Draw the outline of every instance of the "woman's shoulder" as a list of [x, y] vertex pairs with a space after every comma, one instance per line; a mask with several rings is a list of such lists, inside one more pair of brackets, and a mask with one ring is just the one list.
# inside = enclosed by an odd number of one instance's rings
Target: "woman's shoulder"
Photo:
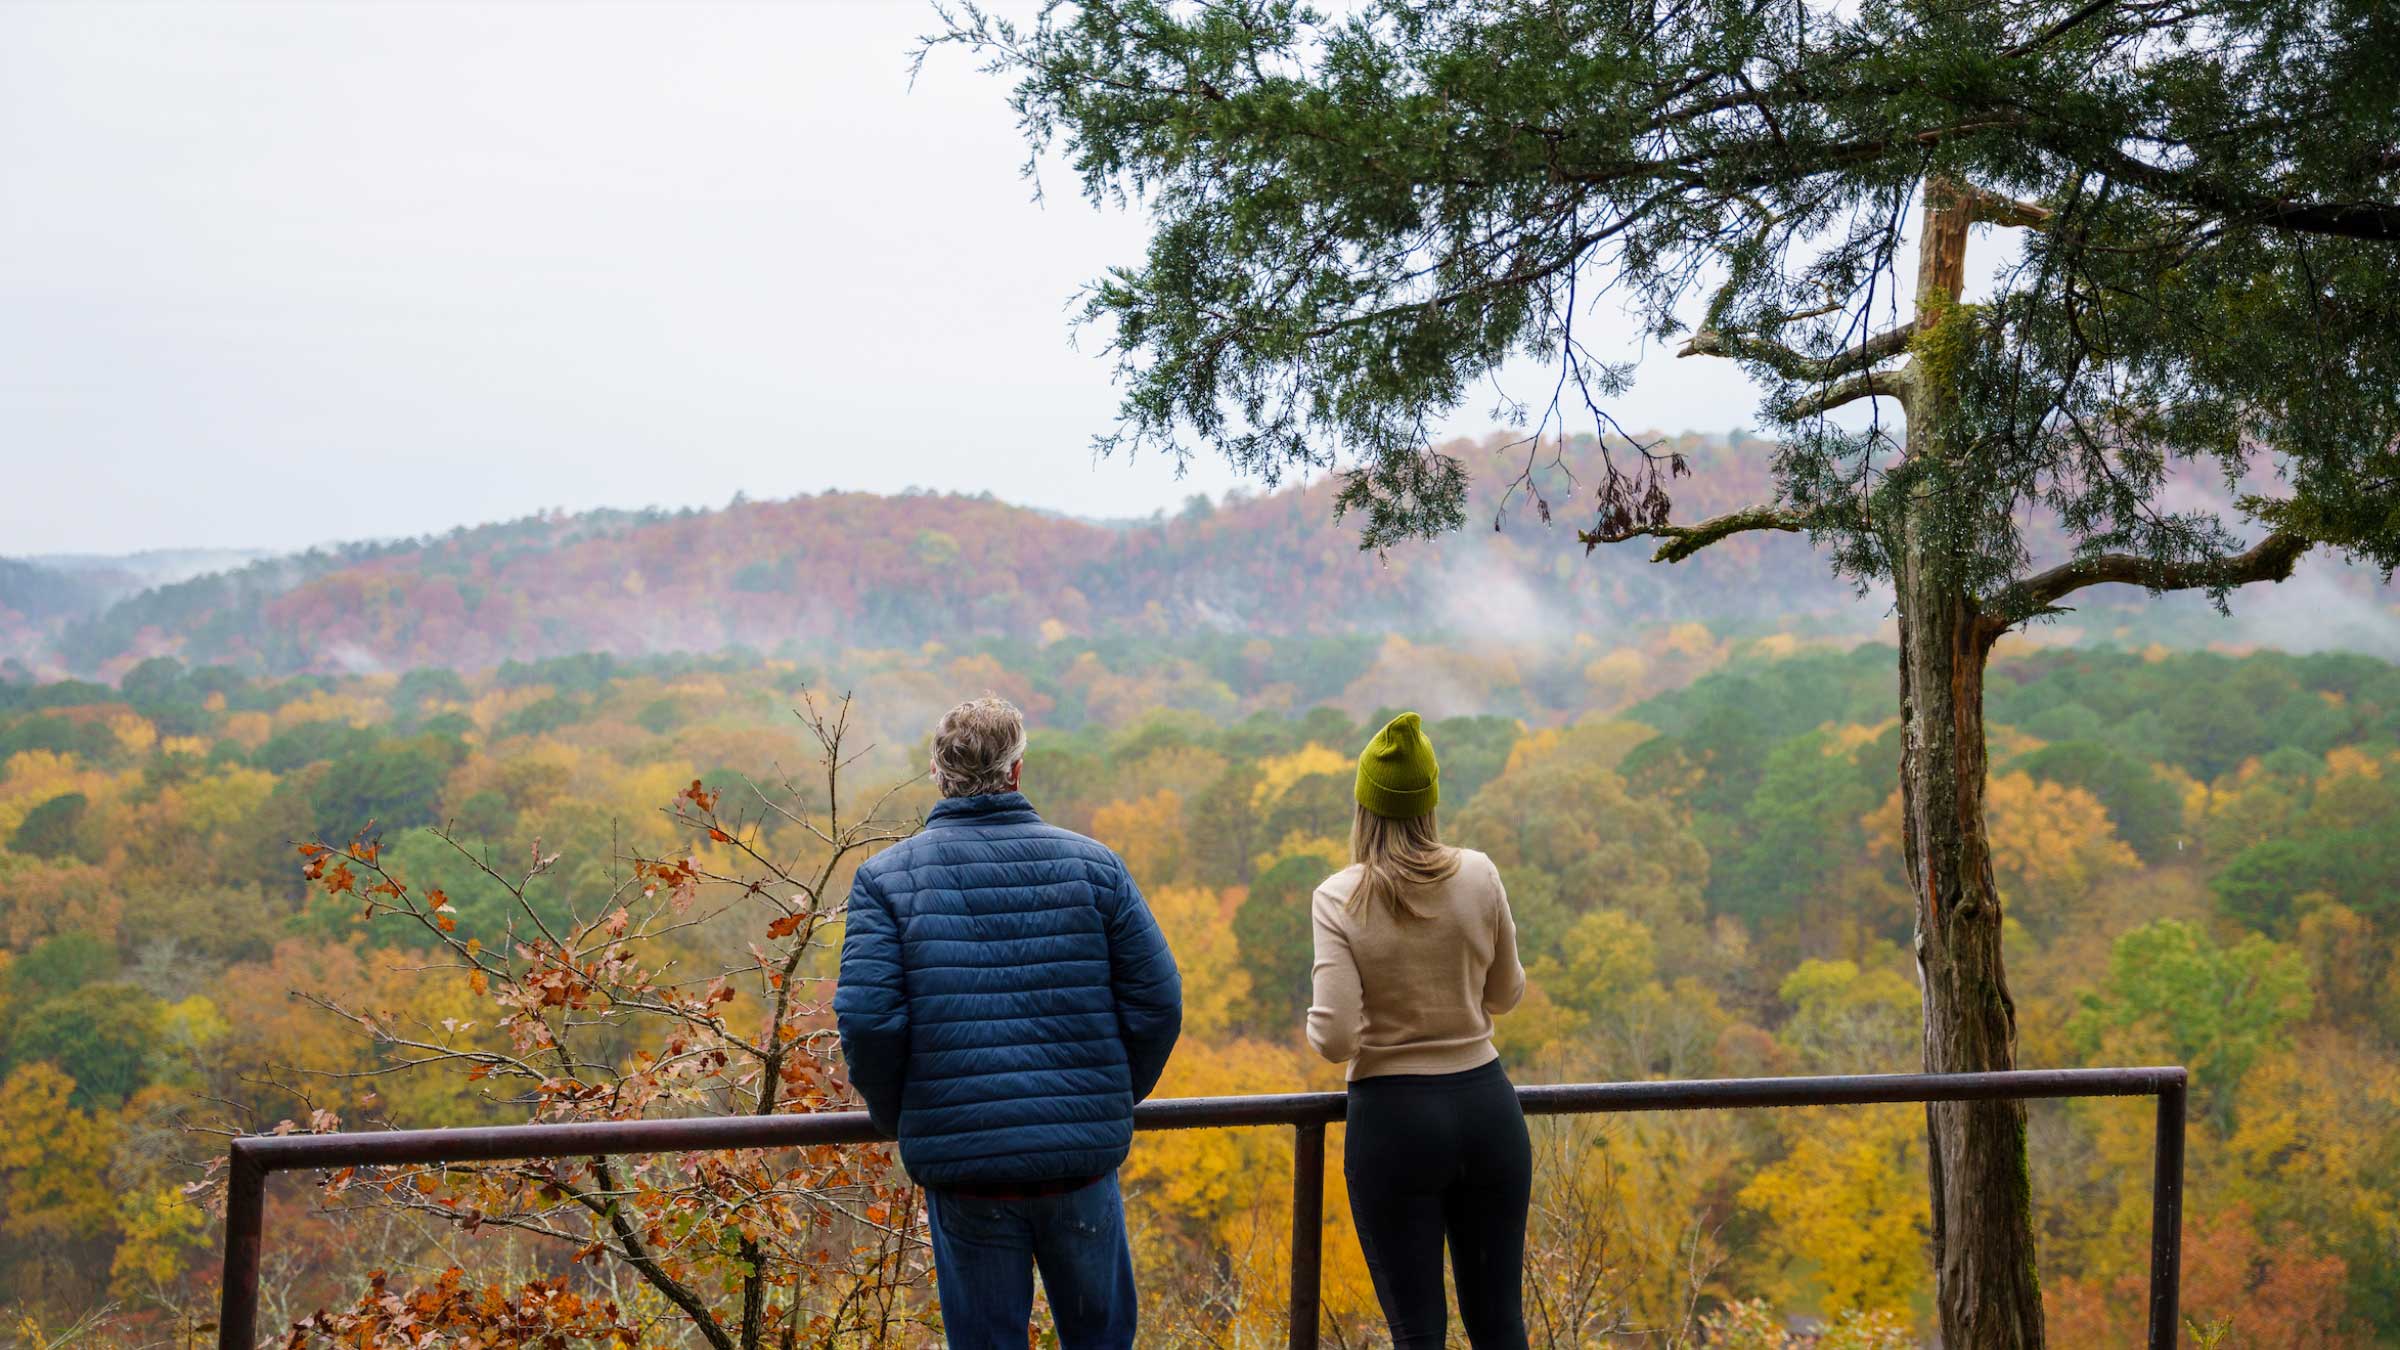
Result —
[[1494, 898], [1505, 895], [1497, 866], [1487, 854], [1477, 850], [1461, 847], [1455, 849], [1460, 863], [1454, 877], [1466, 888], [1487, 898]]
[[1329, 876], [1316, 887], [1312, 897], [1312, 904], [1320, 905], [1329, 903], [1338, 908], [1347, 904], [1363, 878], [1364, 868], [1354, 863]]

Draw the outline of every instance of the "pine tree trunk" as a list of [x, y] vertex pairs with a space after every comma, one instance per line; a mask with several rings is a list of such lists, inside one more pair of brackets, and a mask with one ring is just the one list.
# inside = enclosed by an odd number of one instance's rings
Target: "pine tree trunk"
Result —
[[[1923, 474], [1899, 524], [1894, 572], [1899, 616], [1905, 854], [1917, 910], [1915, 944], [1923, 1002], [1923, 1058], [1927, 1072], [1995, 1071], [2014, 1068], [2015, 1020], [2002, 962], [2002, 918], [1985, 827], [1984, 665], [1987, 646], [1979, 609], [1960, 579], [1958, 531], [1942, 519], [1955, 497], [1940, 489], [1951, 391], [1938, 387], [1947, 372], [1918, 361], [1907, 430], [1911, 472]], [[2024, 1350], [2045, 1345], [2021, 1102], [1935, 1103], [1926, 1107], [1933, 1237], [1942, 1343], [1949, 1350]], [[1961, 196], [1938, 181], [1927, 188], [1918, 295], [1919, 332], [1940, 324], [1959, 294], [1969, 215]]]

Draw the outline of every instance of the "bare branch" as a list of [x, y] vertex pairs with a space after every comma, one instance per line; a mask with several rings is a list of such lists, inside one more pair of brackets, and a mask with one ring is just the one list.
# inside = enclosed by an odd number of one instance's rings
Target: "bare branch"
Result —
[[2054, 611], [2057, 601], [2079, 589], [2105, 583], [2139, 585], [2153, 591], [2226, 588], [2264, 581], [2288, 580], [2298, 559], [2315, 545], [2313, 540], [2278, 529], [2243, 552], [2218, 559], [2167, 563], [2133, 554], [2103, 553], [2079, 559], [2020, 580], [2003, 589], [1985, 603], [1987, 640], [2030, 617]]
[[1665, 540], [1652, 557], [1654, 562], [1677, 563], [1709, 546], [1735, 534], [1759, 530], [1794, 532], [1807, 528], [1803, 516], [1768, 505], [1735, 511], [1687, 527], [1663, 524], [1637, 527], [1614, 534], [1579, 532], [1578, 539], [1589, 547], [1597, 544], [1624, 542], [1637, 537], [1651, 537]]
[[[669, 1273], [652, 1254], [632, 1226], [622, 1206], [566, 1185], [557, 1189], [608, 1224], [626, 1261], [653, 1287], [685, 1313], [713, 1350], [733, 1350], [733, 1341], [703, 1299]], [[591, 1159], [594, 1176], [603, 1191], [614, 1191], [617, 1187], [605, 1158]]]

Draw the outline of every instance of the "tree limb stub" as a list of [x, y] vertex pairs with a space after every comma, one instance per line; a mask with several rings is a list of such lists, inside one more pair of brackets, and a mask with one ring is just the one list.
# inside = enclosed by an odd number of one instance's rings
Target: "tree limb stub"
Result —
[[2051, 209], [1983, 189], [1970, 186], [1963, 189], [1969, 210], [1975, 222], [2013, 227], [2039, 229], [2046, 228], [2055, 213]]
[[1890, 397], [1908, 406], [1911, 388], [1911, 380], [1907, 368], [1893, 370], [1860, 372], [1795, 401], [1784, 410], [1785, 420], [1796, 421], [1818, 415], [1860, 400], [1875, 397]]
[[1807, 528], [1801, 515], [1777, 507], [1759, 506], [1736, 511], [1687, 526], [1662, 524], [1638, 527], [1615, 533], [1578, 531], [1578, 538], [1588, 549], [1599, 544], [1625, 542], [1640, 536], [1665, 540], [1653, 555], [1653, 562], [1671, 563], [1683, 561], [1703, 549], [1737, 533], [1759, 530], [1797, 532]]
[[1782, 343], [1766, 338], [1708, 328], [1699, 329], [1678, 349], [1677, 356], [1719, 356], [1762, 363], [1788, 379], [1816, 382], [1832, 381], [1904, 352], [1916, 328], [1912, 320], [1829, 357], [1810, 358]]

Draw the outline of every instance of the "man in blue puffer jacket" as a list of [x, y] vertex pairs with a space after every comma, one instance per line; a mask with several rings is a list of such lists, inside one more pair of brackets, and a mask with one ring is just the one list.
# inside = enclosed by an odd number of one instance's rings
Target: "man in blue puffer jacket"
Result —
[[1133, 1106], [1156, 1086], [1181, 1027], [1180, 981], [1173, 957], [1122, 859], [1095, 840], [1045, 824], [1018, 790], [1026, 738], [1022, 715], [1008, 702], [987, 696], [952, 709], [935, 730], [932, 773], [943, 795], [922, 832], [863, 863], [852, 885], [835, 1007], [847, 1068], [876, 1125], [898, 1138], [904, 1167], [927, 1191], [939, 1301], [950, 1346], [966, 1350], [1026, 1346], [1036, 1264], [1066, 1350], [1117, 1350], [1132, 1345], [1137, 1314], [1117, 1173], [1131, 1143]]

